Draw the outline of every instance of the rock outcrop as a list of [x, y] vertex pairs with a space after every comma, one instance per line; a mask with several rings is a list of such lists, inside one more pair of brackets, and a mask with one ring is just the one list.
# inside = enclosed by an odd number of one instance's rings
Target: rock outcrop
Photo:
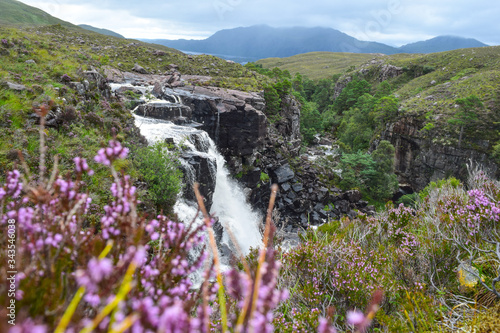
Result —
[[379, 71], [379, 75], [377, 79], [379, 83], [389, 79], [396, 77], [403, 74], [404, 73], [403, 68], [388, 64], [381, 66], [380, 70]]
[[185, 152], [181, 156], [184, 163], [180, 165], [184, 176], [184, 184], [188, 185], [183, 188], [183, 197], [188, 200], [196, 202], [196, 198], [192, 188], [195, 181], [199, 184], [199, 190], [202, 196], [205, 200], [206, 207], [210, 208], [212, 204], [213, 192], [214, 194], [216, 179], [216, 161], [209, 158], [209, 156]]
[[174, 95], [179, 97], [183, 105], [191, 109], [191, 120], [201, 124], [200, 128], [206, 131], [216, 143], [221, 153], [226, 157], [233, 171], [238, 172], [239, 166], [245, 164], [264, 144], [264, 140], [267, 134], [267, 124], [266, 117], [263, 112], [265, 106], [263, 98], [258, 94], [211, 87], [185, 87], [174, 89], [166, 89], [163, 98]]
[[[498, 168], [496, 164], [490, 160], [486, 154], [474, 149], [460, 148], [433, 143], [431, 139], [423, 137], [420, 132], [423, 122], [411, 117], [403, 117], [393, 123], [389, 123], [379, 139], [390, 141], [394, 146], [396, 151], [395, 160], [395, 169], [400, 183], [404, 183], [408, 184], [416, 191], [423, 189], [429, 182], [453, 176], [465, 181], [467, 174], [467, 163], [474, 162], [480, 164], [492, 174], [498, 173]], [[487, 146], [488, 142], [478, 143], [478, 144]]]
[[177, 103], [152, 102], [145, 104], [139, 105], [135, 112], [138, 115], [148, 117], [161, 119], [171, 121], [176, 124], [181, 125], [187, 123], [191, 119], [192, 113], [191, 109], [184, 105]]

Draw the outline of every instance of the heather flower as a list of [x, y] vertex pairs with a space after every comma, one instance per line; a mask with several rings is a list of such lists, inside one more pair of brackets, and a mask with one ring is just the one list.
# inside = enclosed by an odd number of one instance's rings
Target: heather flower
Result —
[[335, 333], [337, 332], [335, 328], [333, 326], [329, 325], [328, 320], [324, 318], [320, 318], [319, 323], [317, 330], [317, 333]]
[[[18, 198], [22, 190], [22, 183], [20, 180], [20, 172], [17, 170], [13, 170], [15, 171], [8, 172], [4, 191], [5, 193], [3, 196], [7, 195], [12, 197], [13, 198]], [[0, 192], [0, 199], [2, 195]]]
[[119, 158], [124, 159], [128, 156], [129, 149], [121, 146], [120, 142], [113, 140], [109, 140], [109, 147], [100, 149], [94, 159], [97, 162], [109, 166], [114, 160]]
[[16, 326], [14, 326], [9, 329], [9, 333], [44, 333], [48, 332], [47, 327], [44, 325], [39, 325], [35, 324], [32, 320], [28, 318], [28, 319], [24, 321], [21, 323], [16, 323]]
[[66, 82], [70, 82], [72, 80], [70, 76], [67, 74], [63, 74], [61, 77], [61, 81]]
[[94, 173], [94, 171], [90, 169], [85, 158], [75, 157], [73, 160], [75, 164], [75, 168], [78, 173], [86, 172], [89, 176], [93, 175]]
[[346, 316], [347, 322], [348, 324], [358, 326], [362, 324], [365, 320], [365, 317], [362, 311], [357, 310], [355, 311], [348, 311]]
[[[87, 291], [91, 294], [96, 293], [99, 289], [98, 284], [106, 278], [110, 276], [113, 270], [113, 266], [111, 260], [107, 258], [100, 259], [92, 258], [88, 263], [86, 270], [80, 270], [76, 271], [76, 279], [79, 285], [85, 287]], [[90, 304], [96, 297], [89, 296]]]

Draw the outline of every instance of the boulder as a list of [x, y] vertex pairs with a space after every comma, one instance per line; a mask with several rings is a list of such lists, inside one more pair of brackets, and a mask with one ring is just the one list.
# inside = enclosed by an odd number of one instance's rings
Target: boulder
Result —
[[83, 74], [85, 78], [84, 83], [88, 84], [87, 85], [86, 90], [91, 89], [97, 89], [101, 95], [109, 99], [111, 95], [111, 89], [106, 78], [95, 70], [90, 70], [88, 71], [84, 71]]
[[351, 203], [356, 203], [361, 200], [362, 196], [362, 194], [357, 190], [350, 190], [344, 193], [344, 198], [350, 202]]
[[79, 82], [72, 81], [74, 82], [68, 82], [68, 86], [73, 89], [80, 95], [84, 95], [86, 90], [85, 85]]
[[136, 63], [132, 69], [132, 71], [142, 74], [149, 74], [147, 70], [141, 66], [137, 64]]
[[17, 91], [23, 91], [27, 89], [26, 86], [25, 86], [21, 84], [14, 84], [16, 83], [7, 82], [7, 85], [9, 89]]
[[160, 83], [159, 82], [155, 82], [153, 90], [151, 92], [152, 95], [157, 98], [161, 98], [161, 97], [163, 94], [163, 89]]
[[273, 171], [273, 179], [276, 183], [281, 184], [290, 180], [294, 178], [295, 174], [288, 164], [286, 164], [282, 166]]

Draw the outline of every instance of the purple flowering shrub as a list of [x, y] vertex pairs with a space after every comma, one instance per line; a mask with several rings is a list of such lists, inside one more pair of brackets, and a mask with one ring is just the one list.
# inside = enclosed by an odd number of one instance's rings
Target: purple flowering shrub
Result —
[[[390, 262], [385, 252], [367, 249], [363, 244], [352, 241], [348, 241], [342, 237], [331, 237], [320, 235], [312, 230], [308, 230], [304, 240], [297, 246], [282, 255], [283, 268], [280, 277], [280, 284], [290, 290], [290, 298], [280, 306], [278, 315], [274, 321], [278, 332], [310, 332], [317, 329], [321, 323], [318, 319], [322, 317], [330, 317], [337, 328], [343, 330], [345, 317], [349, 309], [355, 308], [363, 310], [368, 307], [371, 295], [378, 290], [385, 290], [390, 291], [390, 295], [397, 290], [397, 286], [392, 280], [386, 269]], [[337, 309], [335, 314], [330, 313], [333, 306]]]
[[[170, 221], [164, 215], [150, 221], [139, 217], [136, 210], [135, 187], [131, 185], [128, 176], [120, 176], [111, 168], [114, 181], [111, 187], [113, 199], [105, 208], [98, 228], [84, 228], [87, 210], [91, 201], [89, 194], [84, 191], [81, 180], [83, 174], [93, 174], [84, 158], [75, 158], [75, 179], [63, 179], [55, 172], [50, 180], [33, 185], [30, 181], [22, 178], [18, 170], [8, 173], [6, 183], [0, 190], [1, 223], [4, 228], [9, 220], [14, 220], [17, 228], [17, 295], [17, 325], [12, 332], [30, 332], [34, 322], [40, 322], [43, 331], [51, 330], [55, 327], [72, 331], [88, 328], [92, 330], [101, 331], [129, 323], [134, 331], [157, 330], [174, 325], [198, 331], [199, 322], [191, 319], [191, 312], [195, 311], [199, 293], [193, 292], [190, 276], [201, 267], [205, 259], [203, 230], [205, 226], [191, 227]], [[110, 141], [110, 147], [100, 150], [95, 160], [109, 166], [116, 158], [125, 158], [128, 151], [115, 141]], [[7, 249], [6, 238], [2, 237], [0, 243]], [[7, 263], [5, 252], [1, 252], [0, 259]], [[75, 302], [75, 308], [69, 312], [71, 299]], [[5, 298], [7, 293], [3, 292], [1, 297]]]
[[349, 318], [348, 323], [356, 322], [356, 316], [348, 309], [367, 309], [370, 294], [377, 290], [383, 290], [385, 295], [380, 304], [381, 308], [374, 320], [375, 327], [392, 331], [438, 330], [442, 327], [461, 320], [465, 317], [454, 308], [470, 295], [461, 289], [460, 272], [461, 263], [466, 262], [477, 268], [468, 273], [476, 274], [476, 296], [488, 292], [494, 297], [498, 289], [498, 264], [500, 260], [499, 201], [499, 184], [480, 173], [471, 176], [471, 182], [476, 185], [467, 191], [454, 183], [447, 186], [445, 180], [425, 194], [424, 199], [415, 209], [400, 205], [396, 207], [387, 206], [385, 210], [374, 217], [368, 217], [361, 214], [354, 220], [333, 221], [314, 230], [308, 230], [300, 244], [282, 255], [283, 268], [280, 274], [280, 286], [290, 289], [290, 298], [279, 306], [274, 322], [277, 332], [308, 332], [317, 329], [321, 322], [319, 318], [328, 317], [339, 331], [349, 330], [351, 326], [345, 326], [343, 318]]
[[[141, 217], [137, 210], [136, 190], [127, 175], [117, 173], [112, 163], [127, 156], [128, 150], [112, 139], [107, 148], [102, 148], [95, 157], [95, 161], [109, 167], [113, 181], [111, 188], [112, 200], [105, 206], [98, 225], [89, 224], [87, 220], [92, 197], [86, 190], [82, 177], [91, 177], [93, 173], [85, 159], [74, 158], [74, 174], [64, 178], [59, 175], [56, 168], [49, 179], [45, 179], [42, 172], [37, 178], [23, 176], [16, 170], [8, 173], [5, 184], [0, 187], [0, 223], [4, 228], [14, 220], [16, 228], [16, 327], [0, 327], [1, 331], [20, 332], [106, 332], [206, 332], [230, 330], [236, 332], [273, 332], [274, 309], [287, 297], [287, 290], [278, 288], [278, 274], [280, 267], [275, 251], [265, 246], [260, 252], [257, 266], [251, 271], [248, 265], [245, 274], [234, 268], [222, 276], [214, 253], [214, 265], [209, 264], [205, 238], [207, 233], [213, 239], [209, 218], [207, 224], [197, 225], [194, 221], [190, 225], [174, 222], [161, 215], [152, 220]], [[335, 332], [324, 320], [321, 332]], [[193, 284], [194, 276], [201, 276], [202, 284], [198, 287]], [[0, 302], [5, 305], [7, 292], [1, 289]], [[0, 246], [7, 249], [8, 237], [1, 237]], [[6, 250], [0, 253], [1, 262], [7, 262]], [[6, 270], [1, 270], [0, 279], [6, 280]]]
[[[455, 188], [445, 187], [433, 191], [423, 206], [426, 213], [425, 218], [433, 224], [435, 232], [441, 240], [445, 241], [452, 245], [456, 253], [457, 264], [461, 266], [459, 274], [469, 274], [476, 280], [472, 285], [479, 284], [500, 299], [499, 286], [497, 285], [500, 281], [500, 268], [497, 264], [500, 260], [500, 188], [499, 183], [486, 176], [484, 172], [476, 170], [469, 178], [469, 185], [476, 186], [466, 190], [462, 187]], [[467, 272], [460, 272], [463, 268]]]

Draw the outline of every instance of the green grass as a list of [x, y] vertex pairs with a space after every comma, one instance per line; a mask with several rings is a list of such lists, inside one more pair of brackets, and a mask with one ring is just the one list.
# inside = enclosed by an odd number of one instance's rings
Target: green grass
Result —
[[68, 22], [61, 20], [50, 15], [37, 8], [26, 5], [18, 1], [12, 0], [2, 0], [0, 3], [0, 25], [7, 25], [19, 27], [36, 26], [59, 24], [71, 28], [75, 28], [76, 26]]
[[283, 70], [287, 70], [292, 74], [298, 73], [314, 80], [318, 79], [329, 78], [336, 74], [342, 74], [351, 68], [356, 67], [378, 56], [367, 54], [339, 53], [327, 52], [312, 52], [285, 58], [272, 58], [262, 59], [256, 62], [266, 68], [272, 68], [277, 67]]
[[312, 52], [284, 58], [273, 58], [261, 59], [255, 63], [260, 64], [265, 68], [272, 68], [277, 67], [283, 70], [288, 70], [292, 75], [298, 73], [312, 80], [316, 80], [330, 78], [334, 75], [341, 74], [352, 71], [362, 65], [370, 62], [373, 60], [387, 62], [403, 59], [413, 58], [415, 55], [404, 54], [400, 54], [388, 56], [380, 54], [334, 53], [336, 52]]

